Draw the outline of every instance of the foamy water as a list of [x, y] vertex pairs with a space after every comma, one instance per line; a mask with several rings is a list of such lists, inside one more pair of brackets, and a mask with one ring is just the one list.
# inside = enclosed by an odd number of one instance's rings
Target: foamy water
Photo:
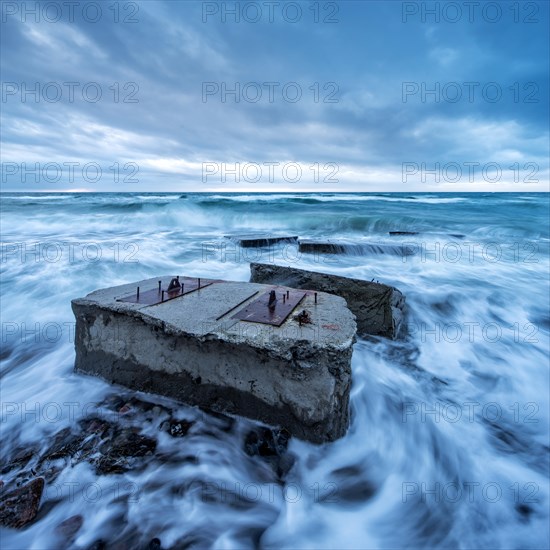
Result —
[[[10, 193], [2, 196], [2, 282], [1, 457], [4, 464], [19, 446], [47, 449], [57, 431], [73, 425], [111, 395], [133, 393], [74, 373], [74, 321], [69, 300], [99, 288], [165, 274], [249, 280], [249, 261], [266, 261], [393, 284], [407, 296], [406, 336], [397, 342], [380, 338], [358, 339], [353, 352], [352, 422], [346, 437], [320, 447], [293, 439], [289, 445], [297, 460], [281, 483], [268, 464], [243, 452], [243, 435], [254, 423], [241, 419], [228, 431], [221, 419], [156, 396], [140, 395], [142, 399], [173, 408], [173, 416], [197, 421], [189, 435], [182, 440], [158, 431], [159, 418], [141, 419], [144, 433], [158, 439], [157, 451], [126, 474], [97, 476], [89, 463], [63, 464], [58, 478], [45, 488], [39, 518], [23, 531], [1, 530], [1, 548], [59, 548], [55, 526], [77, 513], [85, 519], [71, 547], [87, 548], [100, 538], [113, 547], [125, 540], [127, 548], [146, 546], [153, 536], [161, 539], [163, 548], [549, 548], [549, 298], [549, 206], [547, 194], [363, 194], [290, 195], [106, 194], [39, 195]], [[294, 243], [261, 250], [222, 247], [223, 234], [258, 231], [390, 246], [412, 254], [300, 255]], [[390, 237], [388, 231], [417, 231], [421, 234]], [[9, 485], [11, 472], [0, 476]]]

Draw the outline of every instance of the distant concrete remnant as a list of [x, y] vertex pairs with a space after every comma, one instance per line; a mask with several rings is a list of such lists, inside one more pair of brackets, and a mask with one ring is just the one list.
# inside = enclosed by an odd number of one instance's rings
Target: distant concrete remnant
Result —
[[266, 247], [281, 242], [296, 242], [299, 236], [281, 235], [274, 235], [258, 233], [256, 234], [245, 234], [227, 235], [224, 237], [238, 244], [243, 248], [250, 247]]
[[162, 276], [120, 286], [98, 290], [71, 302], [76, 319], [76, 353], [75, 370], [141, 391], [165, 395], [189, 404], [220, 412], [244, 416], [271, 425], [284, 427], [296, 437], [316, 443], [336, 440], [345, 434], [349, 424], [349, 397], [351, 382], [351, 358], [356, 329], [355, 319], [343, 298], [332, 294], [297, 289], [279, 285], [224, 281], [183, 277]]
[[322, 240], [300, 239], [299, 244], [299, 252], [306, 253], [333, 254], [363, 255], [378, 254], [385, 254], [397, 256], [407, 256], [414, 255], [415, 251], [406, 246], [389, 244], [365, 243], [359, 242], [357, 243], [339, 240], [338, 241]]
[[402, 293], [394, 287], [376, 282], [355, 279], [334, 275], [269, 264], [251, 263], [251, 282], [267, 284], [283, 284], [298, 289], [305, 289], [334, 294], [343, 297], [346, 301], [349, 308], [356, 317], [358, 335], [380, 335], [393, 338], [398, 336], [403, 317], [403, 311], [405, 304], [405, 299]]

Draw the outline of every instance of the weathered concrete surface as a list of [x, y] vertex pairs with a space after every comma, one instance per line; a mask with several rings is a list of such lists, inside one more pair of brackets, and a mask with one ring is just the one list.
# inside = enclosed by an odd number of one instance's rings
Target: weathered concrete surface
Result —
[[[287, 287], [249, 283], [217, 282], [200, 290], [163, 303], [149, 306], [116, 301], [117, 297], [133, 294], [137, 285], [142, 289], [156, 288], [160, 278], [164, 289], [172, 277], [163, 277], [96, 291], [71, 303], [76, 319], [76, 370], [142, 391], [166, 395], [190, 404], [221, 412], [245, 416], [271, 425], [285, 427], [292, 435], [317, 443], [334, 440], [344, 435], [349, 423], [349, 394], [351, 382], [351, 357], [356, 328], [354, 317], [341, 297], [319, 292], [315, 306], [313, 293], [308, 295], [280, 327], [231, 319], [233, 315], [263, 293], [274, 288], [280, 297]], [[312, 323], [300, 326], [294, 316], [304, 309], [310, 313]], [[242, 300], [242, 305], [223, 315]], [[250, 297], [257, 290], [260, 294]]]
[[356, 316], [358, 335], [379, 335], [394, 338], [398, 335], [403, 316], [405, 301], [403, 294], [396, 288], [383, 284], [333, 275], [308, 271], [289, 267], [256, 263], [251, 263], [251, 282], [274, 284], [283, 284], [296, 288], [315, 290], [335, 294], [344, 298], [347, 302], [349, 308]]
[[305, 239], [299, 241], [299, 251], [305, 253], [347, 254], [354, 255], [385, 254], [400, 256], [410, 256], [416, 253], [414, 249], [409, 246], [384, 244], [364, 243], [357, 243], [340, 240], [336, 241], [324, 240], [311, 240]]
[[236, 235], [227, 235], [226, 238], [238, 244], [242, 247], [265, 247], [280, 242], [296, 242], [299, 236], [276, 236], [268, 234], [238, 234]]

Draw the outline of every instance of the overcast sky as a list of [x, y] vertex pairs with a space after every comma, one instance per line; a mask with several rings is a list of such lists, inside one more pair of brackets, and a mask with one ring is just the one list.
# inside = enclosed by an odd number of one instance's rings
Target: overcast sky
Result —
[[60, 190], [141, 191], [548, 191], [548, 2], [480, 2], [471, 2], [197, 2], [158, 1], [136, 2], [2, 2], [1, 44], [2, 92], [2, 191]]

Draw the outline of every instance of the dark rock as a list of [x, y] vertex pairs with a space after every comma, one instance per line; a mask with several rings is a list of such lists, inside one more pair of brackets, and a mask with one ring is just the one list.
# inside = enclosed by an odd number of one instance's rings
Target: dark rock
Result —
[[85, 434], [90, 435], [97, 435], [100, 437], [104, 435], [108, 430], [114, 429], [114, 425], [111, 423], [96, 417], [89, 417], [79, 421], [79, 424]]
[[55, 460], [60, 458], [64, 458], [68, 456], [73, 456], [80, 448], [84, 439], [83, 435], [77, 435], [73, 434], [71, 428], [65, 428], [55, 434], [55, 438], [53, 444], [49, 447], [41, 458], [40, 463], [46, 460]]
[[37, 514], [44, 486], [44, 479], [40, 477], [25, 485], [0, 497], [0, 524], [7, 527], [20, 528], [31, 522]]
[[68, 542], [72, 542], [83, 523], [83, 517], [80, 515], [74, 515], [65, 520], [56, 526], [55, 532]]
[[168, 433], [173, 437], [182, 437], [186, 435], [193, 424], [193, 422], [189, 422], [184, 420], [182, 421], [171, 421], [169, 424], [169, 429]]
[[353, 465], [333, 470], [331, 477], [334, 481], [326, 486], [331, 488], [326, 494], [320, 496], [320, 500], [327, 502], [336, 502], [352, 504], [365, 502], [370, 499], [378, 490], [377, 486], [371, 481], [366, 478], [364, 467], [357, 465]]
[[256, 263], [250, 263], [251, 282], [270, 284], [284, 284], [294, 288], [320, 291], [338, 295], [345, 299], [349, 308], [356, 317], [358, 335], [380, 335], [393, 338], [397, 337], [402, 322], [405, 299], [401, 292], [393, 287], [383, 284], [304, 270], [288, 267]]
[[258, 456], [270, 464], [279, 477], [286, 475], [294, 463], [294, 457], [287, 452], [288, 444], [290, 437], [290, 433], [285, 429], [273, 429], [266, 427], [259, 427], [247, 433], [245, 437], [244, 448], [245, 452], [250, 456]]
[[160, 539], [156, 538], [153, 538], [150, 542], [148, 546], [148, 549], [151, 550], [162, 550], [161, 542]]
[[106, 548], [106, 542], [100, 539], [96, 541], [86, 550], [105, 550]]
[[21, 468], [28, 464], [31, 459], [34, 455], [36, 449], [25, 447], [20, 447], [15, 449], [10, 459], [2, 466], [0, 470], [0, 474], [5, 474], [10, 471], [17, 468]]
[[156, 451], [156, 442], [155, 440], [137, 433], [132, 429], [124, 429], [119, 432], [111, 439], [106, 440], [101, 444], [100, 449], [102, 456], [95, 460], [96, 472], [100, 475], [122, 473], [130, 469], [133, 463], [129, 458], [140, 457], [152, 454]]
[[105, 398], [102, 402], [98, 404], [98, 408], [105, 408], [109, 410], [115, 411], [119, 411], [121, 407], [123, 407], [128, 400], [119, 395], [114, 394]]
[[110, 453], [115, 453], [124, 456], [133, 456], [131, 457], [143, 456], [154, 453], [156, 446], [156, 442], [155, 440], [137, 433], [132, 429], [122, 429], [115, 437], [112, 441], [107, 442], [106, 446]]
[[521, 517], [523, 521], [528, 521], [533, 512], [532, 508], [526, 504], [516, 504], [516, 510], [519, 514]]
[[414, 235], [418, 235], [419, 233], [420, 232], [408, 231], [390, 231], [389, 234], [391, 236], [399, 236]]

